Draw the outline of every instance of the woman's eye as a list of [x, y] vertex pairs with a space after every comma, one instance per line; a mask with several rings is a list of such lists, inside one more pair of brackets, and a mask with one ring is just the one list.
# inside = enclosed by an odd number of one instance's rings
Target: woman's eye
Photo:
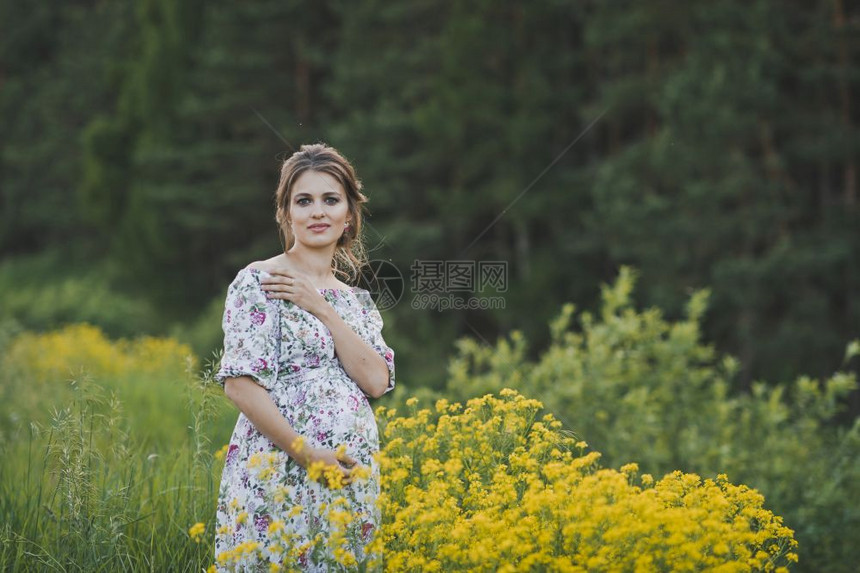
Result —
[[[305, 197], [296, 199], [296, 203], [300, 205], [306, 205], [310, 203], [312, 199]], [[340, 199], [336, 197], [328, 197], [324, 199], [328, 204], [333, 205], [339, 203]]]

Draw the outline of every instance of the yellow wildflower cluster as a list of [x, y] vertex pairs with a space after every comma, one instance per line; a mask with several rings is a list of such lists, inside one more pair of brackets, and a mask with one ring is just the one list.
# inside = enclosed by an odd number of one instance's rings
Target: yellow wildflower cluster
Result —
[[796, 559], [794, 533], [782, 524], [782, 520], [763, 507], [763, 497], [753, 489], [730, 483], [724, 474], [713, 480], [677, 471], [658, 480], [647, 474], [640, 475], [637, 464], [627, 464], [619, 470], [600, 468], [598, 452], [586, 452], [586, 445], [561, 429], [561, 423], [549, 414], [537, 419], [542, 404], [505, 388], [498, 397], [491, 395], [469, 401], [464, 407], [440, 399], [433, 409], [417, 410], [415, 401], [408, 403], [413, 415], [398, 418], [393, 411], [382, 408], [377, 412], [387, 444], [378, 457], [382, 468], [382, 530], [374, 541], [376, 549], [385, 548], [386, 571], [439, 571], [458, 570], [657, 571], [781, 571]]
[[333, 489], [338, 489], [342, 488], [344, 484], [342, 471], [339, 467], [320, 461], [311, 463], [308, 467], [308, 477], [313, 480], [324, 484]]
[[[321, 461], [311, 463], [308, 467], [308, 477], [313, 480], [321, 483], [332, 489], [340, 489], [346, 484], [343, 472], [338, 466], [327, 464]], [[363, 465], [357, 464], [351, 468], [350, 476], [352, 480], [359, 480], [368, 479], [371, 474], [371, 469]], [[343, 460], [346, 453], [346, 449], [345, 445], [340, 445], [336, 451], [336, 459]]]
[[99, 328], [86, 324], [74, 324], [55, 331], [40, 334], [27, 332], [20, 335], [13, 341], [8, 352], [9, 364], [19, 366], [27, 371], [29, 379], [41, 383], [66, 380], [83, 370], [97, 378], [119, 377], [134, 373], [153, 375], [163, 373], [170, 377], [183, 374], [186, 361], [193, 354], [189, 346], [169, 338], [141, 337], [137, 339], [112, 341], [106, 338]]
[[189, 535], [195, 542], [200, 543], [202, 537], [205, 532], [206, 527], [204, 523], [198, 522], [193, 525], [188, 531]]
[[216, 557], [217, 566], [226, 567], [234, 566], [238, 563], [259, 552], [261, 544], [255, 541], [248, 541], [239, 544], [231, 550], [221, 552]]
[[326, 507], [327, 519], [331, 526], [331, 533], [327, 542], [329, 550], [338, 564], [348, 567], [356, 566], [357, 562], [355, 555], [350, 549], [351, 544], [348, 536], [352, 525], [356, 522], [357, 516], [351, 511], [349, 501], [344, 497], [339, 497]]

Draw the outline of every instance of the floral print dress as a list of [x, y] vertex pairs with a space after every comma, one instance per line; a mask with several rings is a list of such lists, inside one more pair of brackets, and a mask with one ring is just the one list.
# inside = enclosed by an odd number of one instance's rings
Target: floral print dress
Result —
[[[367, 396], [344, 370], [335, 354], [334, 340], [328, 328], [312, 314], [289, 301], [267, 298], [259, 280], [266, 272], [250, 267], [240, 270], [228, 290], [223, 318], [224, 352], [215, 378], [222, 386], [227, 377], [249, 376], [267, 391], [278, 409], [309, 446], [336, 449], [344, 444], [347, 453], [370, 470], [370, 477], [335, 490], [309, 478], [307, 471], [256, 429], [244, 414], [240, 414], [227, 449], [217, 505], [217, 525], [215, 543], [215, 562], [217, 571], [324, 570], [347, 568], [370, 557], [367, 546], [379, 521], [376, 499], [379, 493], [379, 469], [373, 455], [379, 448], [376, 422]], [[389, 370], [388, 392], [394, 388], [394, 354], [381, 335], [383, 319], [366, 290], [355, 287], [351, 289], [318, 289], [345, 322], [384, 358]]]

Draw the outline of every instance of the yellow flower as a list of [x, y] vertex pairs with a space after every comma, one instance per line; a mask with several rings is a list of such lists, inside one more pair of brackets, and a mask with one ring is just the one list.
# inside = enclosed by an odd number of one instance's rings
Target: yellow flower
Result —
[[217, 461], [223, 461], [225, 457], [229, 447], [229, 444], [225, 444], [225, 445], [215, 452], [214, 456]]
[[[419, 570], [436, 571], [481, 569], [488, 562], [513, 564], [500, 571], [527, 570], [578, 571], [584, 566], [596, 570], [654, 570], [665, 562], [684, 570], [742, 570], [753, 568], [772, 570], [796, 560], [794, 535], [777, 517], [763, 507], [764, 499], [753, 489], [729, 483], [725, 475], [713, 480], [677, 471], [656, 482], [651, 474], [640, 475], [637, 463], [628, 463], [618, 470], [599, 467], [600, 452], [586, 452], [587, 444], [564, 432], [556, 419], [546, 414], [536, 422], [542, 404], [507, 389], [498, 396], [488, 395], [471, 400], [466, 405], [437, 403], [434, 412], [423, 410], [384, 421], [384, 446], [376, 458], [381, 470], [381, 492], [377, 502], [384, 520], [374, 534], [372, 551], [385, 551], [387, 571]], [[350, 515], [345, 507], [327, 514], [338, 532]]]
[[278, 533], [284, 529], [284, 523], [279, 520], [274, 520], [269, 524], [268, 529], [268, 533], [270, 536]]
[[628, 474], [635, 474], [639, 469], [637, 463], [633, 462], [622, 466], [620, 469], [621, 473]]
[[13, 340], [5, 354], [9, 365], [18, 368], [24, 368], [35, 383], [50, 383], [65, 380], [71, 372], [83, 370], [95, 378], [123, 378], [133, 374], [157, 374], [165, 379], [178, 379], [185, 376], [185, 365], [189, 358], [192, 366], [197, 364], [190, 347], [170, 338], [140, 337], [134, 340], [109, 340], [99, 328], [86, 324], [74, 324], [46, 333], [23, 333]]
[[365, 480], [371, 477], [372, 471], [370, 467], [365, 465], [356, 465], [353, 469], [351, 474], [353, 481]]
[[357, 563], [355, 556], [352, 552], [340, 547], [334, 550], [334, 556], [338, 563], [346, 567], [354, 567]]
[[305, 442], [304, 437], [300, 436], [293, 441], [291, 445], [295, 449], [296, 453], [300, 453], [304, 450]]
[[340, 460], [344, 458], [346, 454], [346, 445], [344, 444], [340, 444], [336, 449], [335, 454], [336, 458]]
[[203, 534], [204, 534], [206, 527], [204, 523], [198, 522], [193, 525], [188, 531], [189, 535], [195, 542], [199, 543]]

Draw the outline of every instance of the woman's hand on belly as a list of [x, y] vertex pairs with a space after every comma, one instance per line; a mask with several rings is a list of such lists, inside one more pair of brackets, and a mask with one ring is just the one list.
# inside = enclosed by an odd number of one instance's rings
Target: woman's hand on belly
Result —
[[[322, 464], [325, 469], [336, 467], [341, 475], [341, 484], [346, 485], [352, 482], [353, 476], [353, 472], [359, 465], [357, 461], [346, 453], [339, 454], [338, 452], [324, 448], [311, 447], [302, 452], [296, 459], [299, 464], [310, 472], [312, 466], [316, 464]], [[322, 475], [322, 482], [326, 485], [331, 485], [326, 482], [326, 472], [324, 471]]]

